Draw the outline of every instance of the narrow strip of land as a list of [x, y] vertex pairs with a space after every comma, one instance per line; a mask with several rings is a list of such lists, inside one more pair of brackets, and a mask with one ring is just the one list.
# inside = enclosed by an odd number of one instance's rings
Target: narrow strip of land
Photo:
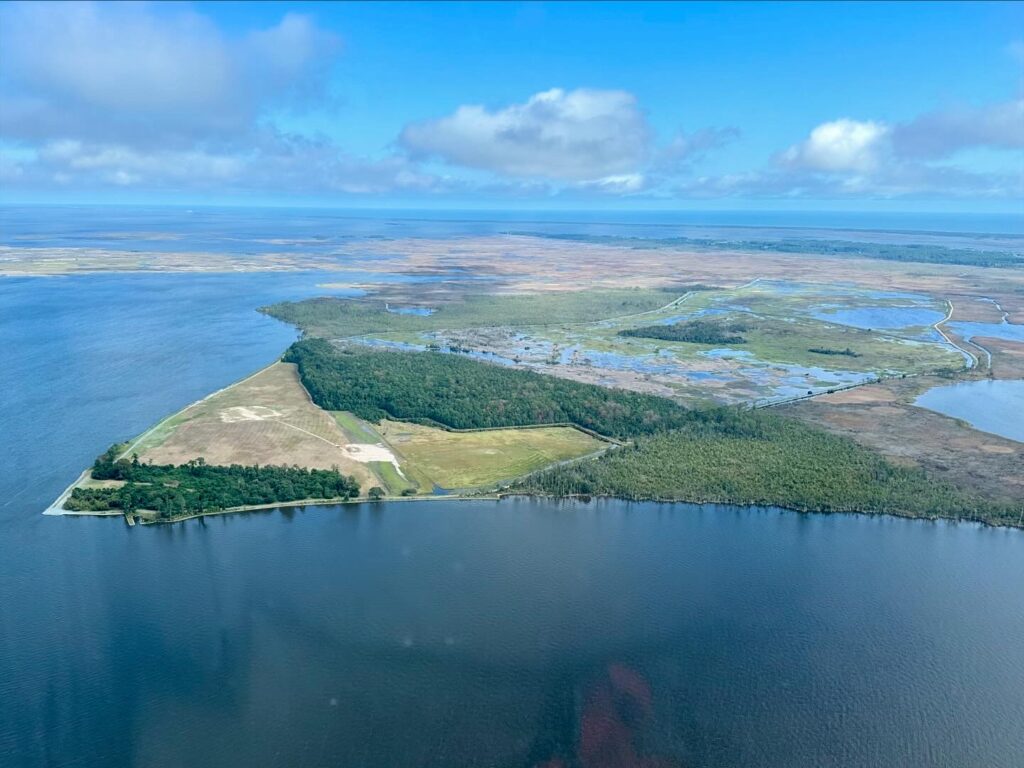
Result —
[[952, 301], [946, 299], [947, 313], [943, 318], [932, 325], [933, 329], [951, 346], [956, 349], [970, 361], [969, 367], [974, 368], [979, 365], [979, 360], [974, 354], [959, 345], [940, 327], [952, 318], [954, 307]]

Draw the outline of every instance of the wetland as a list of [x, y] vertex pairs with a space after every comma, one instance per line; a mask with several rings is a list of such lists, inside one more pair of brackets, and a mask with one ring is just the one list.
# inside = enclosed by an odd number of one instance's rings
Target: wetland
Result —
[[[119, 273], [0, 279], [0, 340], [9, 354], [1, 369], [0, 436], [14, 463], [0, 478], [4, 554], [0, 584], [0, 748], [34, 768], [100, 754], [109, 766], [199, 764], [542, 765], [554, 755], [573, 755], [582, 715], [603, 691], [647, 691], [633, 734], [648, 756], [669, 765], [786, 768], [911, 764], [927, 753], [940, 768], [1020, 765], [1024, 673], [1021, 534], [1010, 528], [850, 514], [805, 515], [765, 506], [539, 498], [402, 500], [402, 487], [458, 474], [463, 449], [480, 452], [475, 477], [447, 481], [505, 483], [499, 462], [477, 435], [322, 408], [334, 426], [279, 388], [297, 383], [283, 363], [239, 401], [229, 386], [273, 365], [300, 332], [256, 309], [309, 298], [386, 296], [387, 302], [436, 312], [387, 316], [425, 321], [468, 292], [464, 272], [440, 280], [379, 269], [368, 273], [332, 253], [346, 287], [325, 288], [324, 270], [277, 272]], [[912, 404], [922, 391], [990, 375], [963, 370], [961, 357], [939, 341], [895, 338], [792, 313], [797, 338], [769, 336], [777, 315], [826, 302], [879, 307], [871, 267], [840, 259], [850, 298], [828, 298], [797, 255], [721, 262], [722, 279], [697, 278], [703, 267], [677, 260], [673, 277], [639, 275], [638, 305], [596, 317], [580, 310], [554, 327], [542, 316], [551, 299], [530, 277], [491, 274], [487, 284], [504, 292], [541, 293], [528, 314], [544, 326], [487, 328], [532, 354], [542, 339], [602, 354], [617, 362], [649, 355], [690, 372], [680, 389], [669, 372], [665, 389], [685, 408], [721, 404], [722, 359], [751, 368], [748, 402], [795, 375], [821, 394], [754, 413], [754, 419], [794, 418], [871, 451], [868, 473], [885, 461], [1002, 505], [1021, 500], [1019, 443]], [[372, 473], [397, 500], [277, 509], [130, 529], [117, 519], [38, 515], [74, 477], [112, 443], [133, 439], [180, 412], [181, 434], [154, 432], [154, 451], [224, 451], [222, 461], [242, 461], [203, 424], [246, 431], [249, 451], [310, 440], [340, 463], [344, 446], [391, 446], [404, 478], [381, 452], [348, 466]], [[763, 326], [740, 349], [698, 345], [683, 354], [604, 346], [622, 328], [655, 324], [645, 317], [600, 324], [621, 316], [661, 309], [699, 281], [726, 293], [695, 298], [697, 308], [756, 315]], [[955, 302], [956, 317], [998, 323], [978, 297], [997, 295], [1014, 324], [1021, 309], [1008, 270], [952, 277], [927, 264], [915, 278], [888, 261], [890, 290]], [[411, 225], [422, 237], [387, 246], [429, 264], [456, 225], [436, 221]], [[1021, 377], [1021, 345], [982, 337], [996, 380]], [[820, 379], [851, 365], [858, 376], [892, 368], [882, 381], [830, 393]], [[546, 446], [509, 445], [525, 472], [561, 459]], [[479, 232], [456, 232], [463, 260], [477, 237], [483, 259], [495, 245]], [[784, 283], [731, 294], [763, 271], [789, 274]], [[411, 336], [476, 333], [475, 320], [459, 327], [400, 330]], [[628, 384], [636, 380], [610, 368], [588, 374]], [[810, 347], [856, 351], [862, 357], [812, 355]], [[253, 233], [281, 229], [251, 213]], [[447, 455], [437, 451], [432, 428], [453, 442]], [[527, 240], [517, 257], [527, 264], [540, 246]], [[335, 226], [337, 232], [370, 231], [374, 222]], [[113, 228], [92, 211], [87, 224], [98, 232]], [[481, 365], [463, 352], [428, 353]], [[772, 442], [748, 435], [757, 450], [771, 451]], [[718, 434], [714, 451], [725, 451], [733, 437]], [[137, 231], [158, 231], [158, 222], [138, 220]], [[664, 317], [691, 316], [685, 302]], [[336, 449], [285, 424], [324, 436]], [[32, 247], [53, 247], [37, 230]]]

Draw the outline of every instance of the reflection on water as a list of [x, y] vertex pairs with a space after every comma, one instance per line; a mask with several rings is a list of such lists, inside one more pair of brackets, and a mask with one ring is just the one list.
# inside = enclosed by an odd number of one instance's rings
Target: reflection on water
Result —
[[[1024, 573], [1020, 532], [857, 516], [805, 516], [768, 509], [592, 502], [434, 500], [267, 512], [132, 529], [112, 520], [40, 519], [34, 536], [6, 555], [0, 691], [0, 749], [29, 758], [15, 765], [96, 765], [77, 756], [103, 755], [103, 766], [361, 766], [590, 765], [770, 766], [779, 768], [916, 764], [920, 754], [940, 755], [933, 765], [1015, 767], [1021, 764], [1024, 607], [1018, 596]], [[600, 762], [606, 750], [647, 762]]]
[[6, 463], [0, 478], [0, 763], [13, 768], [55, 766], [177, 768], [181, 766], [456, 766], [615, 765], [601, 759], [612, 753], [635, 765], [782, 768], [910, 766], [1019, 768], [1024, 762], [1024, 602], [1024, 537], [1017, 531], [856, 516], [802, 516], [777, 510], [613, 502], [565, 503], [532, 500], [403, 502], [284, 510], [129, 529], [115, 519], [44, 518], [39, 513], [97, 453], [189, 402], [273, 360], [295, 336], [293, 330], [252, 310], [256, 305], [318, 293], [322, 275], [108, 275], [51, 279], [0, 280], [0, 443]]
[[646, 728], [655, 719], [650, 683], [639, 673], [624, 664], [612, 663], [605, 672], [584, 694], [578, 732], [572, 744], [575, 748], [566, 753], [565, 745], [554, 747], [555, 755], [537, 764], [539, 768], [567, 768], [574, 765], [583, 768], [669, 768], [682, 765], [673, 758], [644, 754], [643, 736]]

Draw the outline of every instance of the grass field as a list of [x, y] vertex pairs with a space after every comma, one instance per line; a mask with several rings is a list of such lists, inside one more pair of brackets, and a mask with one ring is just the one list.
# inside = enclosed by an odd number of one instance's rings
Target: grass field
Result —
[[350, 442], [359, 443], [376, 443], [382, 441], [382, 437], [372, 425], [360, 419], [350, 412], [342, 411], [331, 411], [332, 415], [338, 425]]
[[381, 480], [383, 489], [390, 495], [401, 495], [403, 491], [411, 490], [415, 492], [428, 492], [432, 490], [432, 484], [429, 479], [416, 472], [407, 461], [402, 468], [404, 475], [400, 475], [397, 469], [393, 464], [385, 462], [374, 462], [370, 465]]
[[527, 429], [506, 429], [469, 432], [451, 432], [435, 428], [401, 422], [383, 421], [380, 426], [381, 433], [388, 441], [411, 465], [437, 485], [446, 489], [470, 488], [491, 485], [523, 475], [557, 462], [591, 454], [607, 444], [571, 427], [551, 427]]
[[133, 443], [128, 452], [139, 454], [141, 460], [162, 464], [180, 464], [202, 456], [209, 464], [288, 465], [328, 469], [337, 464], [343, 474], [355, 476], [364, 492], [379, 481], [366, 463], [355, 461], [345, 447], [349, 444], [371, 442], [365, 439], [350, 439], [332, 416], [315, 406], [309, 399], [292, 364], [277, 363], [234, 385], [192, 405], [162, 422]]
[[383, 300], [359, 300], [336, 298], [319, 298], [296, 302], [284, 302], [263, 308], [267, 314], [297, 326], [311, 335], [337, 337], [390, 333], [415, 333], [434, 330], [497, 326], [518, 326], [570, 322], [586, 322], [652, 310], [669, 303], [679, 293], [671, 291], [633, 288], [624, 289], [493, 295], [468, 294], [457, 301], [440, 305], [430, 315], [410, 315], [387, 311]]
[[[397, 422], [369, 423], [348, 412], [326, 412], [311, 402], [291, 363], [277, 363], [164, 419], [129, 445], [128, 453], [158, 464], [182, 464], [201, 457], [210, 464], [281, 465], [338, 469], [357, 478], [363, 495], [376, 485], [395, 497], [405, 492], [431, 493], [436, 485], [446, 489], [474, 488], [512, 479], [555, 463], [598, 451], [605, 443], [570, 427], [461, 433]], [[84, 485], [97, 485], [96, 481], [87, 480]]]

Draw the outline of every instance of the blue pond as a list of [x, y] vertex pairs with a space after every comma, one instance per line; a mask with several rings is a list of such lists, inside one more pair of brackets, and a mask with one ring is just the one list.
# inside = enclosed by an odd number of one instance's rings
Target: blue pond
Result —
[[977, 429], [1024, 442], [1024, 380], [980, 380], [982, 381], [963, 382], [934, 388], [920, 395], [915, 401], [915, 405], [966, 421]]
[[933, 325], [943, 319], [944, 313], [931, 308], [914, 306], [892, 307], [862, 307], [846, 309], [820, 309], [811, 313], [813, 317], [823, 321], [865, 329], [898, 329]]
[[951, 322], [950, 327], [969, 341], [976, 336], [1024, 342], [1024, 325], [1007, 323]]
[[386, 308], [389, 313], [404, 315], [424, 316], [428, 316], [434, 313], [435, 309], [427, 307], [398, 307], [387, 305]]

